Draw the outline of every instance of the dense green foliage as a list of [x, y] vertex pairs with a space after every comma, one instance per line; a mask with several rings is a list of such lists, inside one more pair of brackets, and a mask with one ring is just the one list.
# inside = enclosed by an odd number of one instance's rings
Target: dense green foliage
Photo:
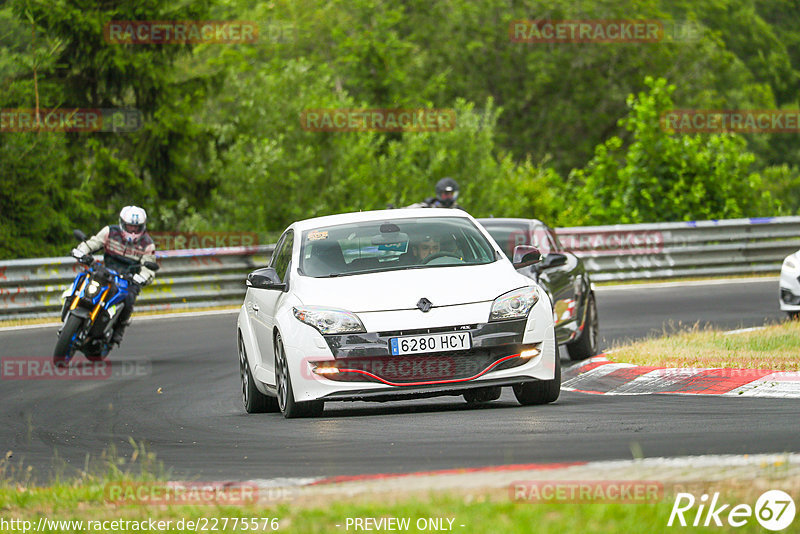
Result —
[[[660, 129], [659, 113], [672, 108], [727, 109], [800, 109], [800, 3], [796, 0], [403, 0], [209, 0], [181, 3], [159, 0], [94, 2], [87, 0], [0, 0], [0, 108], [135, 108], [143, 112], [143, 128], [130, 133], [0, 133], [0, 258], [63, 254], [70, 244], [69, 229], [80, 226], [89, 232], [115, 219], [121, 206], [135, 202], [148, 209], [153, 230], [247, 230], [270, 234], [301, 218], [344, 211], [407, 205], [430, 195], [438, 178], [449, 174], [462, 184], [461, 202], [474, 216], [537, 216], [554, 225], [593, 224], [795, 214], [800, 208], [800, 144], [796, 134], [678, 134]], [[446, 108], [456, 110], [457, 127], [444, 133], [315, 132], [302, 129], [298, 116], [308, 108]], [[669, 34], [659, 43], [518, 43], [509, 38], [509, 24], [516, 19], [660, 19]], [[105, 41], [102, 27], [111, 20], [245, 20], [258, 22], [261, 34], [254, 44], [116, 44]]]

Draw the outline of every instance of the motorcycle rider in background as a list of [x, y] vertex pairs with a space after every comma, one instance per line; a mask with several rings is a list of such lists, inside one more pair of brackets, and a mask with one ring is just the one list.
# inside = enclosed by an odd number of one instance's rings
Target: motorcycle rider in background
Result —
[[120, 212], [118, 225], [105, 226], [95, 235], [78, 245], [72, 252], [72, 257], [79, 258], [104, 249], [104, 263], [107, 268], [123, 273], [132, 265], [141, 264], [139, 272], [133, 275], [128, 287], [128, 294], [111, 342], [120, 345], [125, 330], [129, 323], [134, 304], [142, 286], [149, 284], [155, 278], [155, 273], [144, 266], [147, 261], [156, 262], [154, 242], [146, 231], [146, 213], [144, 209], [136, 206], [126, 206]]
[[456, 181], [448, 176], [438, 181], [435, 187], [436, 196], [428, 198], [421, 202], [410, 205], [409, 208], [449, 208], [464, 209], [456, 202], [459, 192], [459, 187]]

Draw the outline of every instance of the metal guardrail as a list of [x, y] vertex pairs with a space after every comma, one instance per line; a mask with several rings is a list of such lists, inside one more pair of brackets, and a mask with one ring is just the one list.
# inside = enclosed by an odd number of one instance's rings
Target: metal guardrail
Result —
[[[560, 228], [556, 230], [565, 247], [582, 257], [594, 282], [694, 276], [713, 276], [779, 272], [783, 258], [800, 249], [800, 217], [769, 218]], [[267, 263], [275, 245], [264, 245], [256, 247], [234, 247], [213, 249], [157, 251], [161, 269], [153, 284], [145, 288], [137, 302], [137, 310], [158, 310], [239, 304], [245, 291], [244, 274]], [[0, 319], [57, 316], [61, 308], [61, 294], [81, 268], [72, 258], [44, 258], [0, 261]]]
[[[177, 309], [240, 304], [245, 291], [244, 281], [246, 273], [267, 263], [274, 248], [273, 244], [253, 247], [235, 247], [212, 249], [157, 251], [156, 256], [161, 267], [153, 283], [145, 288], [137, 300], [136, 311]], [[72, 257], [12, 260], [0, 262], [0, 319], [58, 316], [62, 306], [61, 295], [82, 268]]]
[[563, 245], [583, 259], [593, 281], [638, 280], [652, 278], [669, 278], [693, 276], [716, 276], [764, 273], [779, 273], [783, 258], [800, 249], [800, 216], [736, 219], [709, 221], [560, 228], [556, 230]]

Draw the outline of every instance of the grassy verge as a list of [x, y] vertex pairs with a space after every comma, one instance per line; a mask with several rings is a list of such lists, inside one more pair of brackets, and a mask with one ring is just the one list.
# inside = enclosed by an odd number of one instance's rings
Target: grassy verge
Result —
[[800, 371], [800, 321], [787, 321], [782, 323], [769, 325], [762, 329], [742, 333], [726, 334], [721, 330], [709, 328], [701, 329], [696, 326], [690, 330], [668, 334], [658, 338], [653, 338], [612, 347], [609, 356], [610, 360], [640, 365], [666, 367], [714, 367], [758, 369], [771, 369], [783, 371]]
[[[112, 453], [104, 453], [98, 464], [87, 465], [66, 477], [62, 472], [44, 487], [32, 483], [30, 470], [12, 466], [10, 453], [0, 460], [0, 532], [22, 532], [19, 521], [29, 521], [28, 531], [49, 532], [255, 532], [330, 533], [355, 532], [354, 520], [390, 518], [408, 521], [408, 532], [432, 532], [430, 520], [447, 532], [480, 533], [551, 533], [574, 532], [608, 533], [671, 532], [677, 529], [688, 532], [709, 531], [703, 528], [667, 526], [678, 491], [696, 495], [720, 493], [719, 502], [754, 506], [759, 496], [768, 489], [784, 489], [797, 500], [800, 484], [795, 470], [782, 460], [758, 467], [744, 478], [741, 473], [716, 474], [712, 483], [690, 478], [687, 482], [677, 482], [668, 476], [663, 482], [663, 493], [647, 503], [582, 503], [514, 501], [511, 478], [500, 486], [454, 490], [412, 492], [383, 487], [383, 491], [351, 491], [345, 486], [290, 488], [279, 498], [265, 498], [263, 490], [259, 501], [243, 505], [202, 505], [116, 504], [108, 500], [107, 484], [128, 483], [163, 484], [170, 475], [144, 447], [132, 441], [133, 455], [124, 459]], [[725, 523], [723, 514], [723, 527], [713, 527], [714, 532], [763, 532], [753, 516], [744, 527], [735, 528]], [[650, 481], [657, 480], [647, 468], [637, 475]], [[697, 511], [696, 507], [686, 514], [690, 526]], [[47, 522], [37, 531], [40, 519]]]
[[[675, 500], [671, 492], [658, 502], [643, 504], [609, 503], [597, 504], [545, 503], [513, 502], [507, 492], [486, 491], [466, 493], [448, 492], [401, 498], [385, 498], [387, 502], [365, 501], [354, 502], [346, 498], [317, 499], [316, 503], [233, 506], [115, 506], [104, 501], [102, 486], [97, 484], [62, 485], [23, 491], [13, 488], [0, 489], [0, 507], [2, 518], [27, 520], [36, 526], [41, 516], [50, 521], [48, 532], [85, 532], [75, 524], [53, 525], [52, 521], [81, 521], [84, 529], [93, 521], [163, 521], [167, 532], [193, 532], [214, 526], [225, 532], [242, 531], [242, 520], [256, 518], [257, 528], [248, 532], [336, 533], [354, 531], [353, 521], [357, 518], [390, 518], [407, 519], [410, 525], [409, 532], [431, 531], [417, 527], [429, 519], [437, 520], [451, 532], [478, 533], [559, 533], [568, 532], [619, 533], [670, 532], [676, 529], [688, 532], [709, 531], [703, 528], [666, 526]], [[721, 492], [721, 502], [755, 504], [757, 496], [734, 490]], [[715, 528], [714, 532], [759, 532], [763, 530], [752, 516], [746, 526], [737, 529], [727, 525]], [[131, 524], [119, 524], [120, 528], [105, 530], [109, 532], [132, 532]], [[189, 528], [188, 521], [195, 521], [195, 527]], [[688, 518], [692, 521], [696, 507]], [[143, 529], [150, 533], [158, 530]]]

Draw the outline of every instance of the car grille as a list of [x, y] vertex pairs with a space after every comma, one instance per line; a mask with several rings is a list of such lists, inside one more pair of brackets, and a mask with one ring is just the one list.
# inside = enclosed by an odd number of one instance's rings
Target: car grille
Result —
[[505, 359], [521, 351], [510, 352], [508, 346], [501, 351], [497, 349], [481, 349], [451, 353], [369, 357], [356, 357], [338, 360], [334, 362], [324, 362], [325, 367], [335, 366], [341, 371], [335, 374], [324, 374], [327, 379], [343, 382], [370, 382], [387, 383], [391, 385], [417, 385], [421, 382], [432, 383], [445, 383], [473, 378], [500, 369], [513, 368], [529, 361], [516, 357]]

